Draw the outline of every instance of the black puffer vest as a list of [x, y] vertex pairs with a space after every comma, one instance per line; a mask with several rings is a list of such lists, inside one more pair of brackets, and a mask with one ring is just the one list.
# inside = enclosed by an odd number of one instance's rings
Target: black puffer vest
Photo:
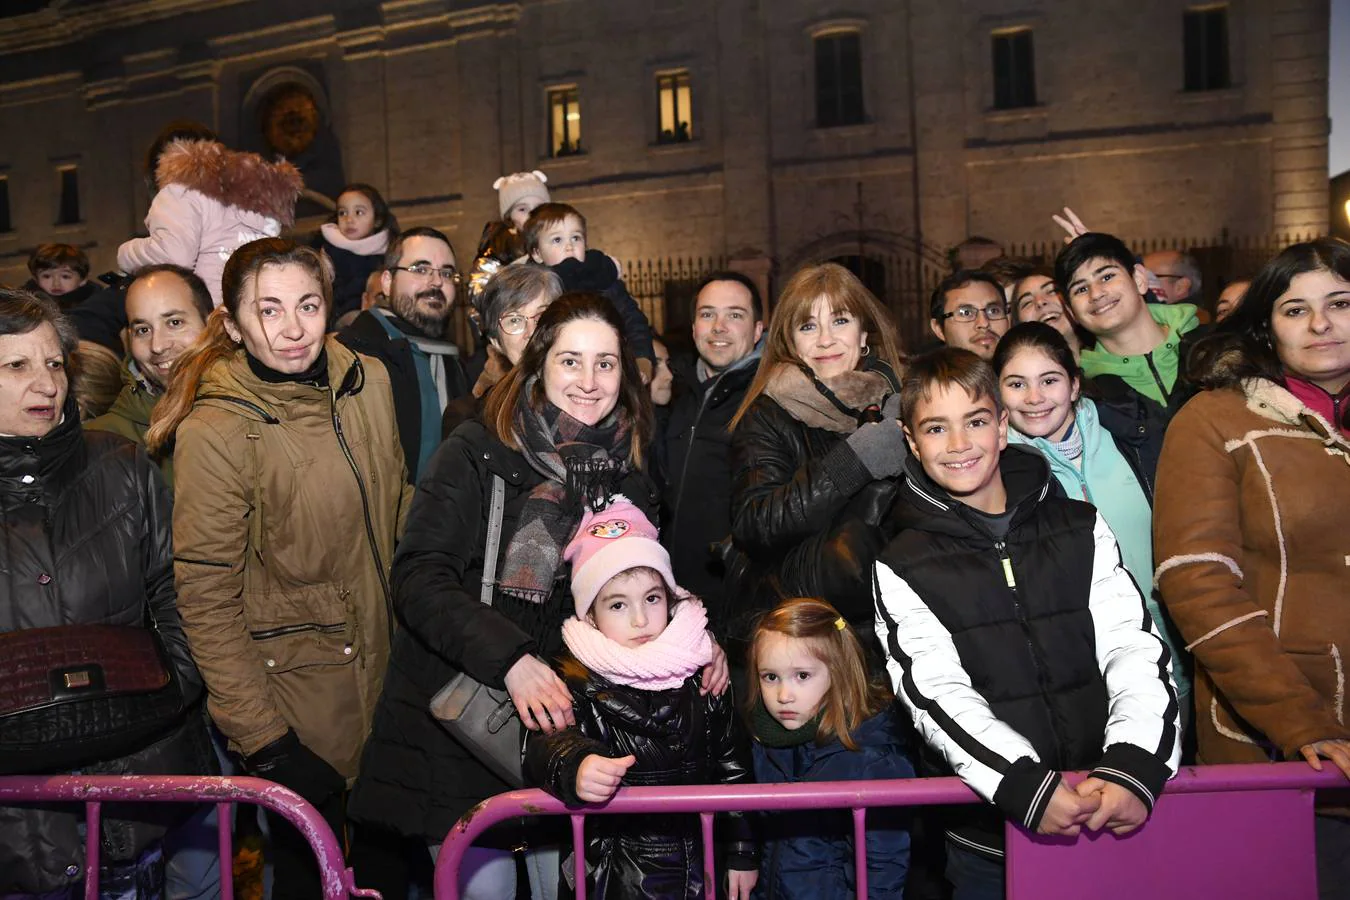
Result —
[[[919, 595], [951, 635], [964, 669], [995, 715], [1029, 740], [1044, 763], [1059, 771], [1091, 768], [1101, 758], [1108, 706], [1106, 686], [1095, 657], [1094, 625], [1088, 606], [1093, 574], [1095, 508], [1089, 504], [1050, 495], [1052, 479], [1047, 462], [1033, 450], [1008, 446], [1000, 460], [1012, 518], [1007, 538], [996, 541], [975, 511], [953, 499], [927, 477], [915, 457], [908, 460], [905, 482], [884, 529], [895, 536], [878, 557]], [[992, 807], [958, 807], [951, 827], [975, 826], [980, 844], [1002, 846], [1002, 819]], [[929, 750], [921, 756], [925, 775], [952, 775], [945, 763]]]

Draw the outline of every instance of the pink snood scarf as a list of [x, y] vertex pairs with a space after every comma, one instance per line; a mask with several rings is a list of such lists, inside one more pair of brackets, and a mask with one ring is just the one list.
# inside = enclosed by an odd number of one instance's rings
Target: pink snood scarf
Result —
[[679, 602], [669, 623], [661, 634], [647, 643], [635, 648], [625, 647], [606, 637], [588, 620], [571, 617], [563, 624], [563, 641], [575, 658], [593, 672], [614, 683], [652, 691], [675, 688], [712, 660], [712, 641], [707, 629], [707, 614], [700, 600], [688, 597]]
[[323, 223], [320, 229], [325, 240], [337, 248], [362, 256], [370, 256], [380, 254], [384, 254], [388, 247], [389, 239], [389, 233], [387, 229], [381, 229], [363, 238], [352, 240], [343, 235], [335, 223]]

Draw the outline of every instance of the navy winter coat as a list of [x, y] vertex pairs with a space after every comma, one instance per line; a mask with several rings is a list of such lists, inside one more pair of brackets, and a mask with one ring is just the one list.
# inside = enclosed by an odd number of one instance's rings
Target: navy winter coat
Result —
[[[806, 810], [768, 815], [761, 819], [762, 854], [761, 875], [752, 896], [769, 900], [855, 897], [854, 846], [851, 814], [845, 810]], [[915, 773], [905, 753], [903, 739], [891, 706], [861, 724], [852, 735], [860, 749], [851, 752], [836, 739], [820, 747], [814, 742], [791, 748], [770, 748], [757, 741], [753, 745], [754, 775], [760, 784], [912, 778]], [[908, 812], [903, 808], [877, 808], [867, 810], [866, 851], [868, 866], [868, 899], [903, 898], [909, 860]]]

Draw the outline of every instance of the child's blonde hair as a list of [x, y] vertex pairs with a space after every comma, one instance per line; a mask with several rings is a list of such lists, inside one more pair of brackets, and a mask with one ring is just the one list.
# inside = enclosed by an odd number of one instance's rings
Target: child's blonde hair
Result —
[[893, 699], [888, 686], [870, 679], [862, 645], [852, 627], [842, 618], [834, 607], [822, 599], [802, 597], [786, 600], [758, 620], [751, 640], [748, 661], [748, 685], [746, 709], [752, 713], [761, 701], [758, 672], [760, 640], [764, 634], [776, 633], [805, 642], [810, 653], [826, 665], [830, 675], [830, 687], [822, 703], [817, 743], [824, 743], [835, 737], [849, 750], [858, 750], [851, 735], [864, 721], [882, 711]]

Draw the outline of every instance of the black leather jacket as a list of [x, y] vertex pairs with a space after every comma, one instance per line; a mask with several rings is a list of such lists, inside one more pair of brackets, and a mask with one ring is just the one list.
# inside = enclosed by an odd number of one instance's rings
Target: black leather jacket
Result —
[[[720, 698], [700, 695], [698, 674], [676, 689], [649, 691], [611, 683], [569, 659], [562, 670], [571, 691], [577, 726], [548, 735], [530, 732], [524, 760], [524, 778], [572, 805], [581, 804], [575, 789], [580, 762], [593, 753], [613, 758], [634, 754], [636, 761], [623, 778], [624, 786], [729, 784], [753, 781], [748, 735], [734, 707], [730, 690]], [[697, 900], [703, 896], [703, 871], [700, 833], [696, 816], [652, 816], [639, 819], [608, 817], [593, 819], [588, 827], [587, 861], [592, 870], [586, 896], [598, 898], [648, 898]], [[758, 850], [743, 818], [730, 817], [724, 842], [728, 868], [758, 869]], [[563, 861], [563, 872], [572, 872], [571, 858]]]
[[[189, 700], [200, 696], [201, 681], [186, 644], [176, 606], [172, 558], [171, 503], [159, 470], [138, 446], [114, 434], [82, 431], [73, 392], [65, 405], [65, 420], [44, 438], [0, 437], [0, 632], [74, 624], [150, 625], [151, 614]], [[83, 879], [84, 847], [76, 827], [83, 811], [0, 808], [0, 894], [45, 892], [68, 886]], [[133, 754], [88, 765], [82, 770], [94, 774], [210, 774], [214, 765], [199, 706], [180, 726]], [[103, 820], [104, 860], [131, 860], [185, 810], [167, 804], [154, 807], [119, 807]]]
[[894, 480], [874, 480], [847, 444], [844, 435], [803, 425], [767, 395], [759, 396], [739, 423], [732, 437], [732, 530], [736, 549], [745, 556], [729, 567], [728, 606], [728, 632], [733, 638], [747, 639], [755, 615], [792, 596], [815, 596], [829, 601], [853, 626], [878, 665], [882, 657], [874, 633], [870, 566], [884, 543], [879, 525], [896, 497], [897, 486]]

